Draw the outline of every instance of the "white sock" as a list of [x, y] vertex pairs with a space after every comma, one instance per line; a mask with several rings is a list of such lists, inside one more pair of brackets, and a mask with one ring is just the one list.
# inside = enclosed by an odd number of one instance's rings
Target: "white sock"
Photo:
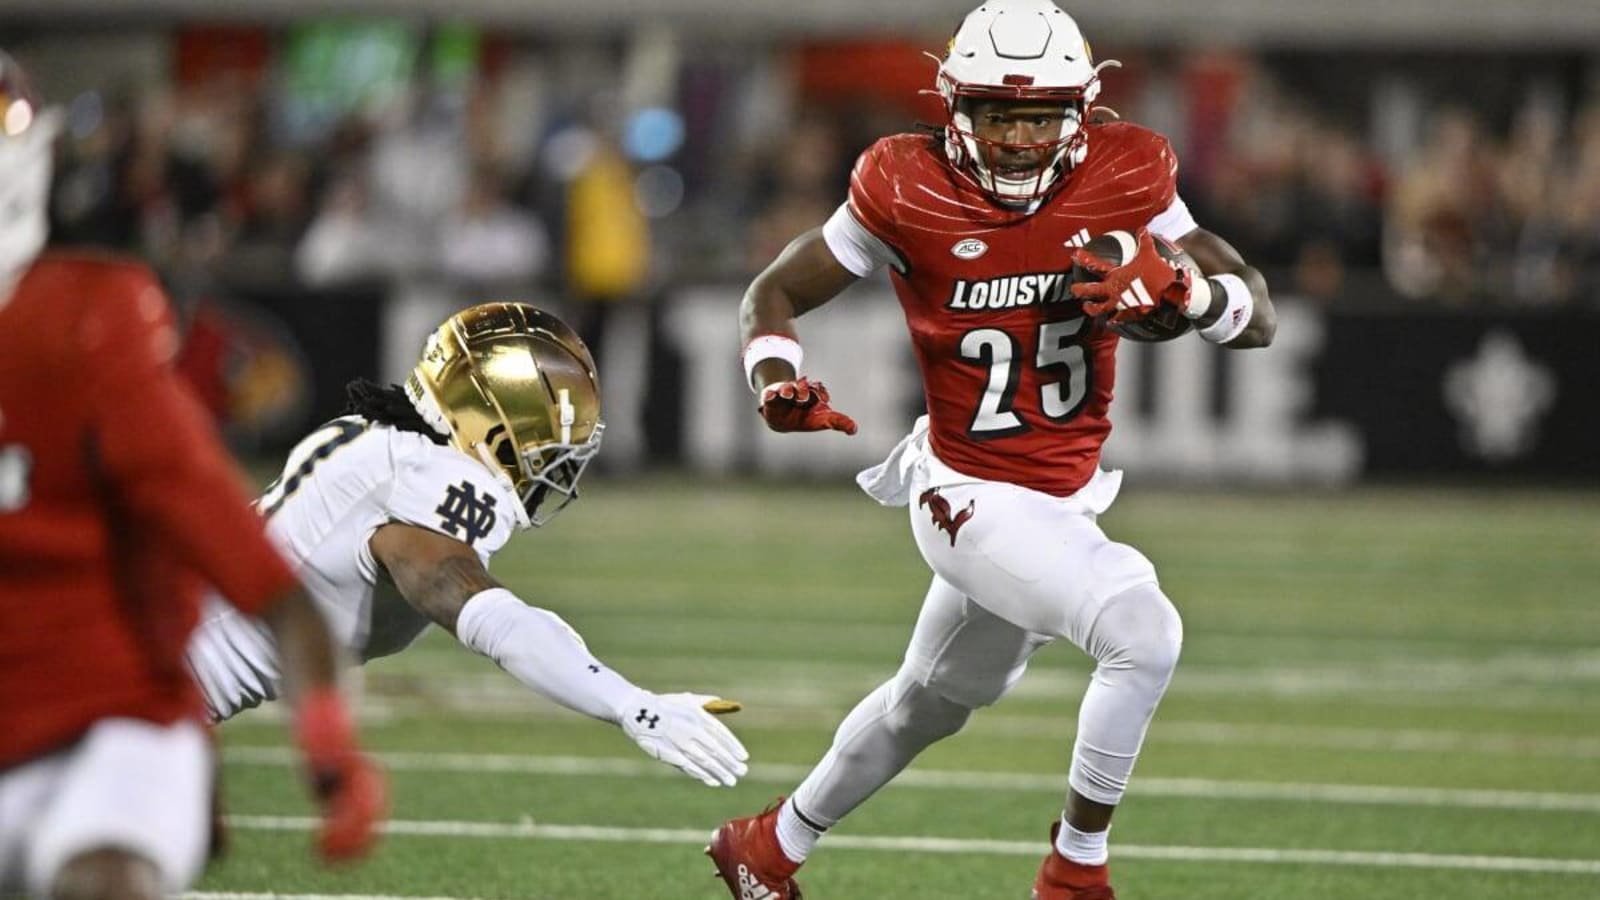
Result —
[[1083, 865], [1105, 865], [1108, 859], [1107, 841], [1109, 829], [1097, 832], [1083, 832], [1074, 828], [1063, 815], [1062, 826], [1055, 839], [1055, 845], [1058, 852], [1070, 861]]
[[777, 820], [776, 831], [778, 842], [785, 856], [791, 861], [798, 864], [803, 863], [823, 833], [802, 819], [795, 811], [792, 799], [785, 801], [780, 809]]

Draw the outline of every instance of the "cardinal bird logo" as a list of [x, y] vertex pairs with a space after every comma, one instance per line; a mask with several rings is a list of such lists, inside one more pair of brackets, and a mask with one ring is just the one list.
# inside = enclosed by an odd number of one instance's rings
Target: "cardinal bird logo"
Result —
[[948, 532], [951, 546], [955, 545], [957, 534], [963, 524], [973, 517], [975, 509], [975, 500], [970, 502], [958, 513], [952, 515], [949, 501], [940, 494], [936, 487], [923, 491], [919, 498], [919, 506], [928, 507], [933, 522], [937, 528]]

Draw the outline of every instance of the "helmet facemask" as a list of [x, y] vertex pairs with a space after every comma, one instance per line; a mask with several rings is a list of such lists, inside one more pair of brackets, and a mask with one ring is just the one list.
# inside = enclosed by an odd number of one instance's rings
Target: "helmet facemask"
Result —
[[[589, 463], [599, 451], [605, 423], [597, 422], [584, 441], [572, 441], [572, 423], [569, 419], [562, 427], [563, 439], [520, 450], [503, 425], [490, 430], [480, 448], [480, 457], [486, 464], [507, 474], [532, 527], [538, 527], [547, 523], [579, 496], [578, 481]], [[570, 415], [573, 408], [567, 396], [560, 396], [561, 406]], [[567, 395], [566, 388], [559, 393]]]
[[[1081, 160], [1086, 149], [1086, 134], [1082, 128], [1086, 105], [1081, 98], [1068, 101], [997, 100], [974, 94], [956, 94], [947, 126], [947, 149], [953, 162], [981, 188], [999, 201], [1008, 205], [1024, 205], [1048, 195], [1059, 185], [1064, 174]], [[1060, 118], [1056, 132], [1036, 142], [1013, 142], [982, 137], [984, 128], [978, 120], [995, 109], [1020, 108], [1030, 113], [1037, 111], [1041, 117]], [[1016, 114], [1009, 109], [1004, 114]]]

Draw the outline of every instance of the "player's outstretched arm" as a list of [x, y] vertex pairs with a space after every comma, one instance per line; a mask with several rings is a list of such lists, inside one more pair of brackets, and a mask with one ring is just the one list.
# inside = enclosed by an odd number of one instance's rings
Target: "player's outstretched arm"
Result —
[[799, 375], [801, 353], [793, 319], [832, 300], [858, 278], [837, 260], [818, 226], [798, 237], [751, 283], [740, 306], [740, 323], [747, 379], [761, 398], [759, 411], [771, 429], [782, 432], [832, 430], [853, 434], [857, 428], [852, 419], [832, 409], [826, 387]]
[[464, 645], [493, 660], [525, 686], [574, 711], [619, 725], [647, 754], [711, 786], [732, 786], [747, 770], [748, 753], [736, 737], [704, 708], [718, 698], [692, 694], [658, 695], [634, 685], [595, 658], [575, 630], [553, 612], [528, 605], [491, 577], [474, 550], [462, 541], [416, 526], [393, 522], [377, 529], [370, 542], [371, 550], [408, 603], [456, 636]]
[[1232, 349], [1260, 348], [1270, 345], [1276, 333], [1276, 317], [1265, 279], [1259, 271], [1248, 265], [1236, 249], [1218, 235], [1199, 227], [1176, 243], [1193, 258], [1205, 276], [1204, 287], [1209, 295], [1206, 311], [1195, 320], [1195, 326], [1203, 335], [1209, 329], [1232, 329], [1242, 322], [1237, 334], [1217, 342]]
[[285, 698], [294, 711], [293, 730], [308, 770], [309, 780], [324, 815], [318, 838], [318, 850], [329, 860], [345, 860], [363, 855], [374, 843], [387, 806], [387, 783], [381, 771], [358, 750], [355, 728], [336, 685], [336, 648], [314, 603], [301, 589], [294, 589], [273, 600], [260, 614], [277, 644]]

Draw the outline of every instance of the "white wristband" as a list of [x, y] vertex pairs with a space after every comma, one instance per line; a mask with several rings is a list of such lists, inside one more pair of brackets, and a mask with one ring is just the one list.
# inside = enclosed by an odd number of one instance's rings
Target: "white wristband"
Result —
[[1210, 309], [1214, 299], [1213, 284], [1205, 276], [1194, 271], [1188, 301], [1181, 314], [1190, 320], [1199, 319]]
[[780, 359], [790, 363], [797, 375], [800, 371], [803, 358], [803, 352], [800, 344], [793, 339], [777, 334], [764, 334], [754, 338], [745, 347], [743, 353], [743, 363], [747, 385], [756, 390], [753, 380], [755, 368], [763, 361], [769, 359]]
[[1249, 324], [1253, 314], [1254, 300], [1249, 288], [1239, 276], [1231, 274], [1213, 276], [1214, 280], [1224, 288], [1226, 295], [1226, 304], [1219, 319], [1197, 332], [1204, 339], [1215, 344], [1225, 344], [1239, 336]]

